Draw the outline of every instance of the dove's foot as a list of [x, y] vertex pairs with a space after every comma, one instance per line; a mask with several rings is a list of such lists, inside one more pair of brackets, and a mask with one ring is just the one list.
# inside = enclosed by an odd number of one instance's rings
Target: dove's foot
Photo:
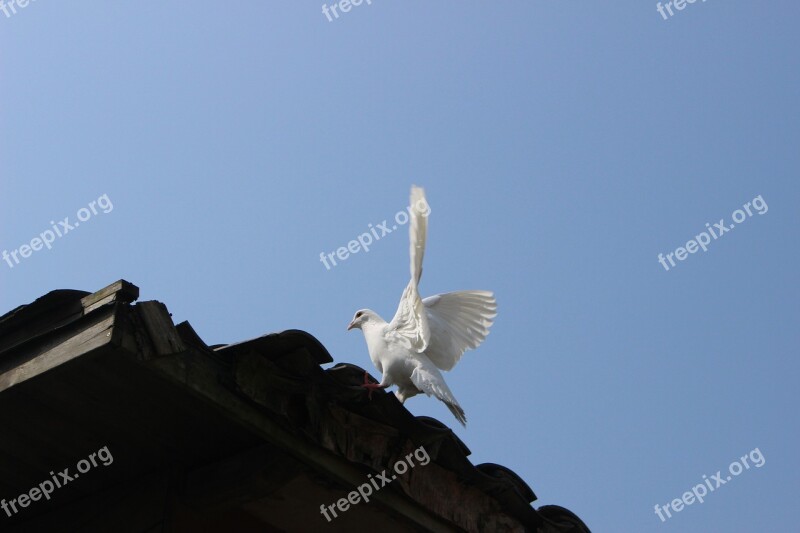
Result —
[[372, 397], [372, 393], [378, 389], [383, 389], [387, 387], [386, 385], [382, 385], [378, 383], [371, 383], [369, 380], [369, 374], [365, 370], [364, 383], [360, 385], [368, 390], [368, 397], [371, 401]]
[[366, 388], [368, 391], [368, 397], [371, 401], [372, 397], [372, 393], [375, 391], [374, 390], [387, 388], [384, 386], [379, 384], [375, 384], [369, 383], [367, 384], [363, 384], [362, 387]]

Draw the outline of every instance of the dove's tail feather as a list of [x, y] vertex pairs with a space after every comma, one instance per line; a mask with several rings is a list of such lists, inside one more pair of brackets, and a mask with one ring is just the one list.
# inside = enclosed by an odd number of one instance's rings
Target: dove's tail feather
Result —
[[447, 401], [443, 401], [454, 416], [462, 425], [462, 426], [466, 427], [466, 417], [464, 411], [461, 406], [456, 403], [452, 403]]
[[413, 384], [418, 390], [429, 396], [433, 395], [445, 404], [457, 420], [466, 428], [466, 419], [464, 411], [459, 404], [444, 380], [440, 372], [423, 353], [418, 359], [418, 365], [412, 372], [410, 377]]

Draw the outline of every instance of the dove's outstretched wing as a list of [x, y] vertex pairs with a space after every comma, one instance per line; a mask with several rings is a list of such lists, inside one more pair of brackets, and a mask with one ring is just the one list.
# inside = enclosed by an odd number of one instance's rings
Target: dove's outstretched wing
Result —
[[487, 291], [459, 291], [431, 296], [423, 300], [430, 332], [430, 341], [424, 354], [441, 370], [449, 370], [453, 368], [466, 350], [478, 347], [485, 339], [497, 313], [497, 305], [492, 293]]
[[410, 261], [411, 279], [402, 296], [396, 313], [393, 319], [386, 327], [386, 333], [392, 336], [409, 349], [419, 353], [424, 352], [430, 341], [430, 331], [424, 304], [418, 292], [418, 284], [422, 274], [422, 264], [424, 255], [427, 232], [427, 216], [429, 211], [423, 188], [412, 186], [410, 201]]
[[411, 375], [411, 380], [415, 387], [424, 393], [429, 396], [433, 395], [444, 403], [459, 422], [466, 427], [466, 418], [464, 412], [447, 385], [438, 369], [429, 362], [422, 358], [414, 370]]

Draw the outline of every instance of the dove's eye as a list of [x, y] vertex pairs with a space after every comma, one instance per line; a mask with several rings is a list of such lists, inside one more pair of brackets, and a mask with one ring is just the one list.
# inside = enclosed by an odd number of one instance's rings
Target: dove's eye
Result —
[[363, 312], [359, 312], [361, 311], [357, 312], [356, 317], [357, 318], [361, 317], [363, 314]]

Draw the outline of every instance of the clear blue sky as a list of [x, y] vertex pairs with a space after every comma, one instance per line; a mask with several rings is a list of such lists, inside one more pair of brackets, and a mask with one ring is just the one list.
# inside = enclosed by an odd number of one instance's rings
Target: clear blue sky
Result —
[[[17, 249], [105, 194], [114, 208], [96, 215], [13, 267], [0, 261], [0, 302], [3, 312], [56, 288], [96, 290], [122, 277], [142, 287], [142, 299], [164, 300], [177, 321], [189, 320], [208, 343], [233, 342], [288, 328], [305, 329], [320, 339], [336, 359], [372, 369], [361, 333], [344, 331], [355, 310], [367, 306], [390, 318], [408, 278], [408, 239], [405, 226], [328, 271], [319, 259], [405, 207], [412, 182], [425, 186], [432, 210], [422, 295], [461, 289], [491, 289], [501, 310], [488, 341], [445, 376], [470, 419], [464, 431], [438, 401], [416, 396], [405, 404], [414, 414], [435, 416], [451, 426], [473, 451], [472, 462], [498, 462], [518, 472], [541, 498], [536, 505], [555, 503], [571, 508], [595, 531], [774, 532], [796, 522], [800, 438], [797, 415], [800, 331], [798, 327], [799, 73], [796, 2], [696, 1], [664, 21], [652, 1], [582, 2], [407, 2], [372, 0], [329, 22], [317, 2], [253, 2], [84, 3], [37, 0], [8, 18], [0, 12], [0, 251]], [[752, 468], [662, 523], [655, 511], [757, 447], [764, 456], [763, 467]], [[656, 257], [678, 247], [760, 194], [768, 207], [666, 271]]]

